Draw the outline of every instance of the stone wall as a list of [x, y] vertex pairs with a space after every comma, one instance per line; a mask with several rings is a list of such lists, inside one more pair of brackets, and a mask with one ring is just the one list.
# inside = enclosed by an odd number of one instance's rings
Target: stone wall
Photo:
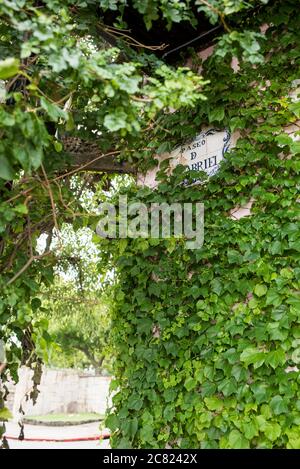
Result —
[[37, 415], [45, 415], [51, 413], [78, 413], [93, 412], [104, 414], [108, 406], [109, 398], [109, 388], [111, 377], [99, 377], [83, 373], [77, 370], [65, 369], [44, 369], [41, 384], [39, 387], [40, 393], [37, 402], [34, 406], [30, 399], [26, 401], [26, 396], [29, 395], [32, 388], [32, 373], [29, 369], [22, 367], [19, 373], [19, 382], [16, 386], [10, 385], [10, 395], [8, 403], [15, 418], [18, 419], [21, 404], [26, 416]]

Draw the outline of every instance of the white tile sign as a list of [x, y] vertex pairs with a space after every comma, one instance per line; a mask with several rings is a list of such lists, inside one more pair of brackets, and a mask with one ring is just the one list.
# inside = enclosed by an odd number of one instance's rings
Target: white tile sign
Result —
[[158, 182], [156, 179], [157, 172], [159, 171], [160, 165], [165, 159], [169, 159], [169, 163], [171, 172], [179, 164], [187, 166], [192, 170], [204, 170], [210, 177], [218, 171], [220, 163], [224, 158], [225, 154], [229, 149], [234, 147], [239, 136], [238, 132], [231, 135], [228, 130], [219, 130], [212, 128], [204, 128], [194, 139], [178, 147], [170, 153], [166, 153], [162, 155], [157, 156], [158, 166], [148, 171], [145, 175], [141, 174], [138, 175], [138, 184], [140, 185], [154, 188], [158, 186]]
[[210, 176], [214, 175], [218, 171], [220, 163], [223, 159], [226, 152], [230, 149], [231, 139], [230, 133], [226, 130], [221, 131], [211, 128], [202, 131], [196, 138], [174, 150], [170, 155], [171, 159], [170, 163], [173, 168], [179, 164], [187, 166], [192, 170], [200, 171], [203, 170]]

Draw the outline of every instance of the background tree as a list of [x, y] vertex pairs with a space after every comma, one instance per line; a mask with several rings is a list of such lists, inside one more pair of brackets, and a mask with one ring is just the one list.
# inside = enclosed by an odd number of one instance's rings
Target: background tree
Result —
[[77, 285], [71, 280], [65, 280], [58, 278], [53, 286], [42, 295], [43, 301], [43, 306], [46, 311], [41, 315], [49, 321], [49, 332], [55, 341], [60, 346], [58, 350], [54, 350], [49, 359], [50, 366], [61, 367], [68, 368], [66, 367], [89, 369], [94, 369], [98, 375], [105, 371], [109, 371], [111, 366], [111, 360], [109, 343], [110, 327], [109, 302], [108, 298], [105, 299], [103, 290], [96, 288], [90, 291], [77, 289]]
[[[110, 308], [112, 300], [111, 295], [112, 276], [110, 272], [105, 272], [103, 276], [99, 271], [98, 266], [100, 254], [92, 241], [94, 233], [88, 228], [84, 228], [74, 231], [73, 225], [67, 224], [62, 227], [59, 240], [54, 240], [52, 246], [53, 250], [59, 249], [59, 261], [56, 267], [54, 282], [51, 286], [42, 290], [40, 298], [41, 306], [40, 318], [48, 322], [47, 330], [57, 345], [52, 348], [47, 365], [59, 367], [89, 368], [95, 370], [97, 374], [110, 371], [112, 358], [109, 345], [110, 325]], [[93, 201], [86, 202], [91, 206]]]

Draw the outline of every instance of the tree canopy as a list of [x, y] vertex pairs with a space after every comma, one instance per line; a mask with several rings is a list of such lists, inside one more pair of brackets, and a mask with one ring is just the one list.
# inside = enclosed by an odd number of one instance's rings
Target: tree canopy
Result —
[[93, 233], [87, 227], [74, 232], [71, 224], [66, 224], [61, 231], [63, 246], [60, 256], [60, 262], [56, 269], [55, 279], [51, 287], [44, 287], [40, 294], [41, 308], [39, 312], [39, 317], [47, 322], [47, 329], [54, 342], [49, 351], [48, 367], [56, 367], [87, 369], [98, 374], [110, 373], [112, 360], [109, 340], [110, 330], [111, 286], [98, 270], [99, 255], [93, 246], [92, 239]]

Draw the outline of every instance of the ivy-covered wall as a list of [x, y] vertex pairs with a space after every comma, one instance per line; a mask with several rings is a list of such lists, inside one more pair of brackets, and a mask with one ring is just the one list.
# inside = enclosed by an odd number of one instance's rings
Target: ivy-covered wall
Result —
[[[131, 187], [127, 192], [131, 200], [149, 202], [203, 202], [205, 206], [205, 241], [201, 250], [187, 250], [183, 239], [139, 239], [102, 242], [102, 249], [115, 249], [115, 258], [106, 257], [117, 266], [118, 278], [112, 336], [116, 354], [113, 408], [107, 422], [113, 433], [112, 447], [129, 448], [300, 448], [300, 390], [299, 386], [300, 334], [300, 214], [299, 195], [300, 173], [300, 143], [297, 139], [300, 115], [300, 103], [290, 96], [294, 80], [300, 78], [299, 63], [299, 13], [295, 2], [275, 17], [266, 32], [262, 47], [264, 58], [262, 63], [244, 63], [232, 42], [232, 53], [240, 58], [240, 68], [235, 74], [230, 66], [232, 57], [215, 54], [203, 63], [203, 77], [210, 79], [208, 100], [192, 113], [181, 112], [165, 116], [160, 131], [155, 137], [158, 143], [169, 142], [169, 149], [198, 133], [201, 126], [207, 124], [240, 132], [241, 137], [217, 174], [209, 179], [200, 174], [203, 184], [188, 186], [181, 181], [195, 175], [178, 166], [171, 177], [162, 174], [157, 190]], [[252, 200], [251, 215], [237, 220], [230, 216], [231, 210]], [[262, 24], [269, 19], [261, 17], [252, 19]], [[293, 130], [293, 139], [286, 131]]]

